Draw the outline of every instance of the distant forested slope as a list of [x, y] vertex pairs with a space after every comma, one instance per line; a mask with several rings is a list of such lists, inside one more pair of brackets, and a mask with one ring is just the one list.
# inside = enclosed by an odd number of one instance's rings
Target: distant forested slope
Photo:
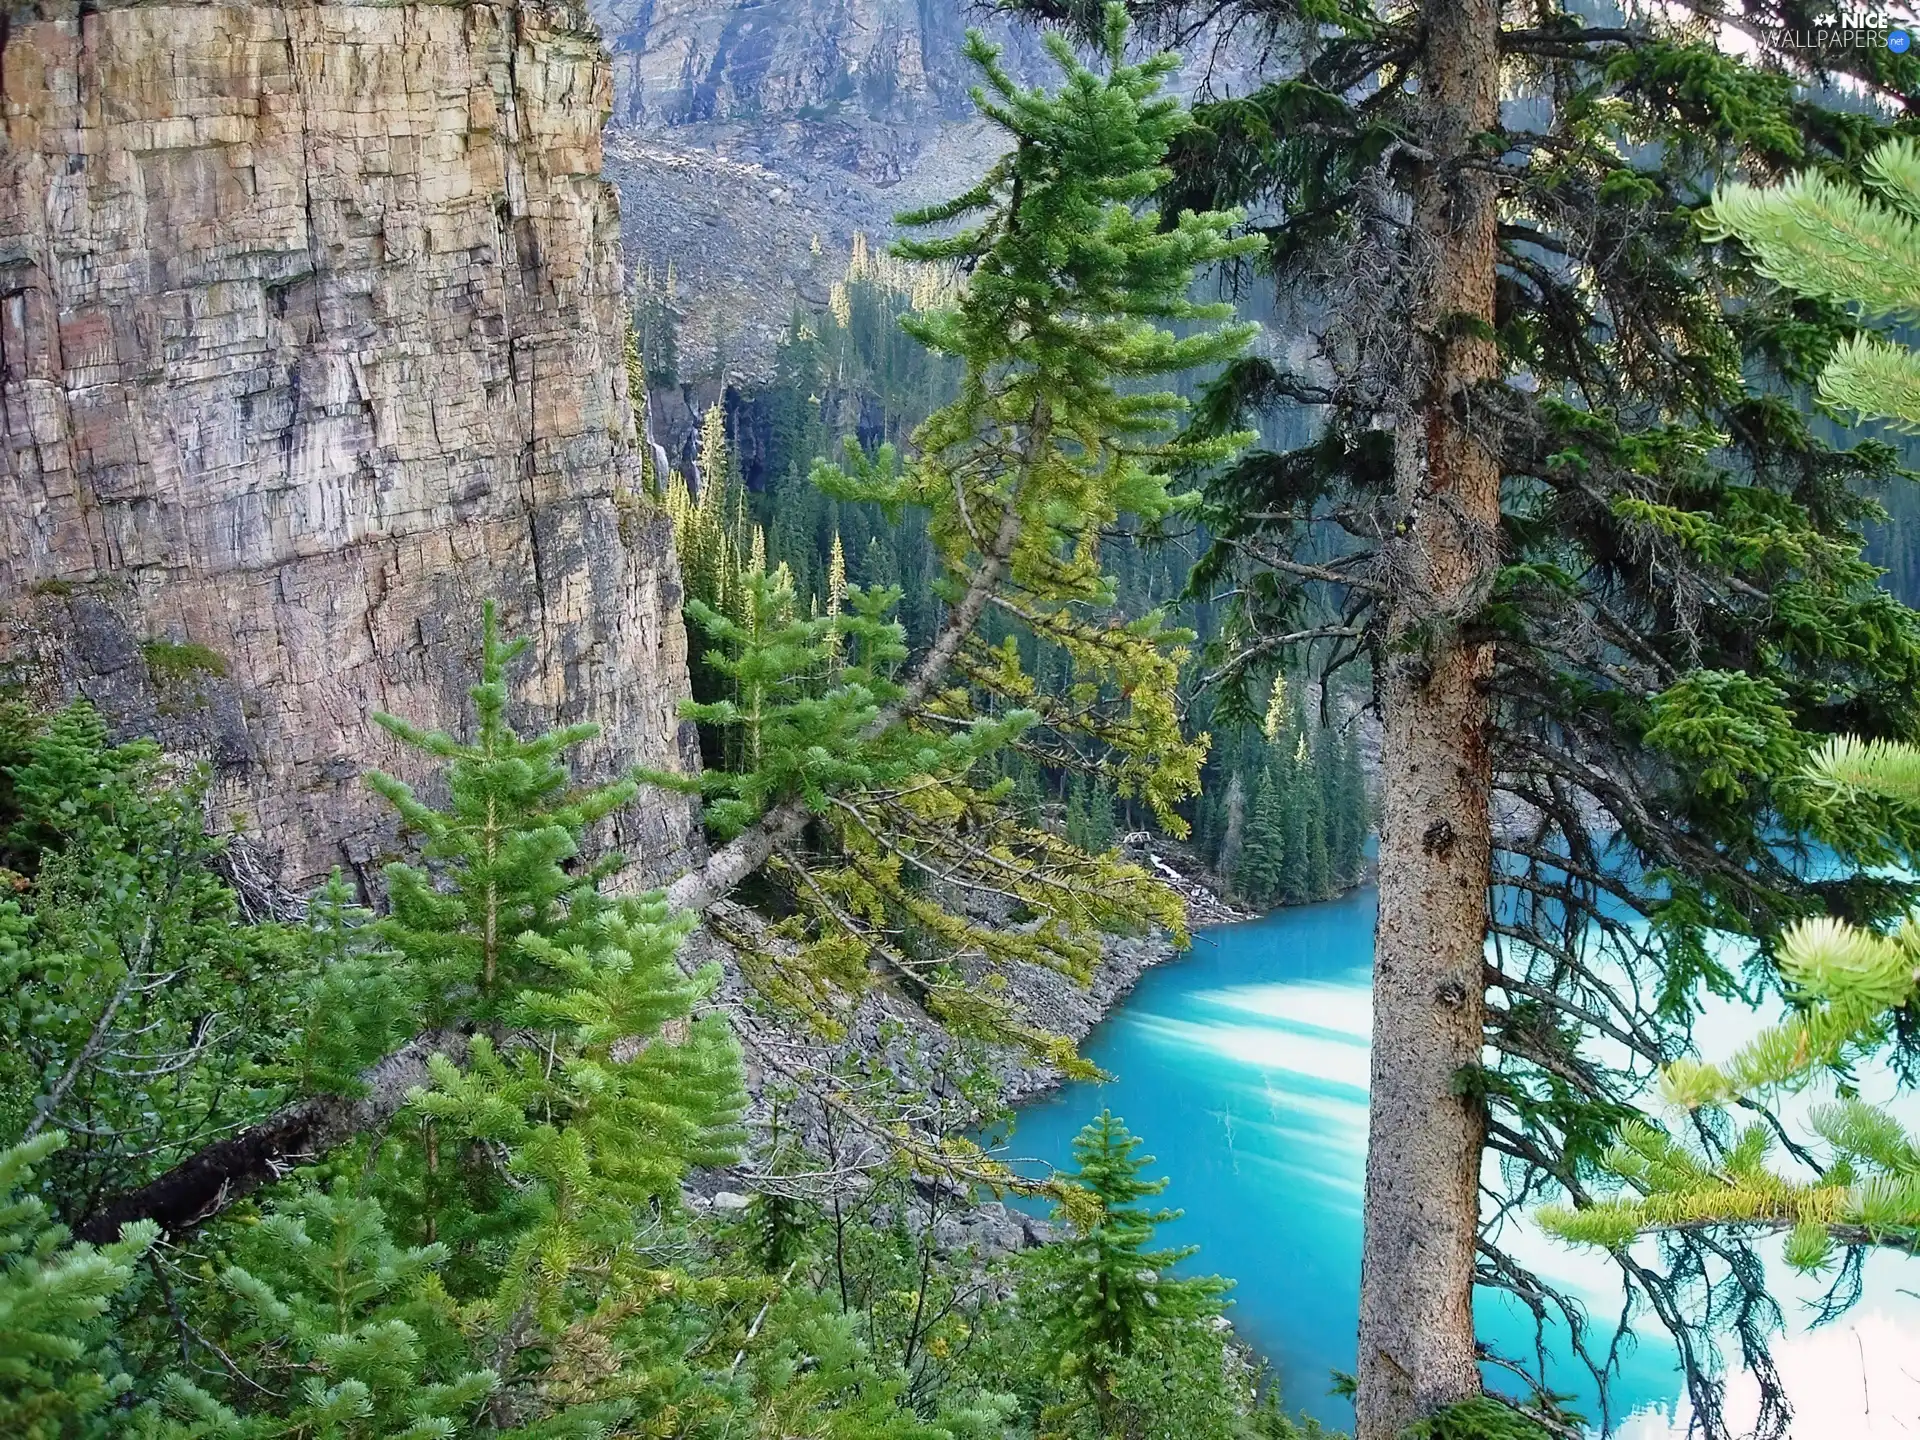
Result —
[[[957, 368], [914, 343], [900, 328], [901, 317], [936, 300], [937, 278], [897, 263], [857, 235], [845, 272], [818, 313], [801, 308], [777, 349], [770, 383], [723, 389], [679, 463], [695, 494], [707, 489], [706, 519], [683, 513], [681, 547], [691, 595], [717, 584], [716, 568], [785, 567], [799, 608], [825, 612], [847, 585], [900, 588], [899, 616], [916, 648], [928, 642], [940, 618], [934, 561], [922, 514], [891, 519], [873, 506], [836, 500], [810, 482], [814, 461], [839, 455], [849, 439], [865, 448], [906, 447], [914, 425], [955, 392]], [[1185, 807], [1194, 855], [1245, 903], [1260, 907], [1321, 899], [1358, 883], [1369, 820], [1359, 676], [1322, 706], [1319, 689], [1297, 676], [1235, 708], [1206, 686], [1208, 645], [1220, 623], [1220, 609], [1208, 595], [1188, 596], [1189, 575], [1206, 537], [1189, 521], [1148, 536], [1132, 532], [1110, 536], [1105, 558], [1121, 609], [1130, 616], [1170, 608], [1196, 637], [1181, 685], [1189, 732], [1213, 737], [1201, 795]], [[1098, 851], [1132, 830], [1155, 829], [1150, 809], [1112, 791], [1072, 755], [1011, 760], [1006, 774], [1031, 813], [1062, 827], [1073, 841]], [[1009, 618], [989, 622], [989, 641], [1016, 643], [1025, 668], [1043, 686], [1067, 684], [1068, 659]], [[661, 358], [673, 352], [663, 306], [643, 307], [639, 348], [658, 383]], [[699, 699], [721, 698], [726, 680], [704, 662], [694, 637], [693, 684]], [[703, 734], [709, 754], [725, 740]]]

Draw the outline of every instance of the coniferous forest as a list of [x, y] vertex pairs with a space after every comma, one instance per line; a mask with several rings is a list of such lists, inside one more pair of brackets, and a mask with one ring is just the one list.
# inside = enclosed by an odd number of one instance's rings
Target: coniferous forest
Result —
[[[149, 638], [127, 657], [168, 698], [130, 719], [116, 690], [6, 661], [0, 731], [0, 1435], [28, 1440], [639, 1440], [1288, 1440], [1331, 1433], [1301, 1394], [1339, 1393], [1356, 1440], [1555, 1440], [1616, 1432], [1633, 1347], [1667, 1345], [1686, 1427], [1715, 1440], [1817, 1433], [1777, 1354], [1794, 1328], [1895, 1301], [1920, 1243], [1920, 1145], [1912, 1103], [1920, 999], [1920, 628], [1913, 440], [1920, 403], [1920, 61], [1880, 16], [1876, 43], [1811, 47], [1792, 37], [1852, 18], [1770, 0], [1628, 9], [1560, 4], [1007, 0], [998, 18], [1040, 37], [1041, 84], [977, 30], [962, 52], [994, 154], [960, 189], [854, 241], [823, 305], [799, 299], [761, 378], [683, 374], [678, 330], [702, 297], [641, 274], [623, 318], [616, 524], [579, 542], [660, 552], [687, 655], [676, 693], [684, 764], [603, 765], [605, 733], [562, 693], [607, 660], [586, 646], [539, 673], [562, 604], [552, 577], [410, 625], [467, 696], [457, 725], [371, 706], [381, 749], [346, 764], [394, 843], [302, 891], [264, 879], [226, 755], [168, 743], [215, 695], [245, 637]], [[1102, 1076], [1080, 1042], [1154, 960], [1175, 968], [1201, 925], [1376, 892], [1356, 1328], [1336, 1376], [1280, 1373], [1235, 1323], [1236, 1282], [1176, 1235], [1182, 1180], [1105, 1104], [1052, 1166], [1021, 1154], [1020, 1102]], [[27, 368], [25, 318], [0, 326], [9, 457], [51, 424]], [[664, 796], [698, 826], [670, 875], [620, 819]], [[28, 576], [27, 529], [11, 534], [1, 605], [76, 604], [74, 582]], [[1178, 88], [1223, 24], [1245, 52], [1236, 86]], [[28, 46], [58, 80], [57, 19], [0, 28], [1, 79]], [[558, 69], [589, 27], [570, 13], [514, 32]], [[1607, 1304], [1555, 1281], [1528, 1236], [1605, 1272]], [[531, 275], [544, 257], [504, 180], [497, 242]], [[304, 376], [341, 415], [372, 409], [380, 375]], [[1531, 1347], [1495, 1344], [1475, 1299], [1498, 1294], [1532, 1321]], [[315, 334], [401, 302], [312, 303]], [[440, 243], [394, 226], [380, 253]], [[297, 274], [262, 304], [300, 311]], [[1748, 1019], [1732, 1047], [1703, 1017]], [[683, 436], [664, 412], [700, 391]]]

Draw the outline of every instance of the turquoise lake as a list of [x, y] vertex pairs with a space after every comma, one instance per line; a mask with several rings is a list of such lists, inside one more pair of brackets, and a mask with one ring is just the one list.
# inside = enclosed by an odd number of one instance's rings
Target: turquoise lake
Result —
[[[1104, 1106], [1123, 1118], [1156, 1159], [1149, 1173], [1171, 1180], [1162, 1200], [1185, 1214], [1162, 1232], [1166, 1242], [1202, 1247], [1185, 1268], [1237, 1280], [1231, 1315], [1239, 1333], [1271, 1362], [1287, 1405], [1343, 1429], [1352, 1426], [1352, 1406], [1329, 1392], [1331, 1371], [1353, 1369], [1360, 1254], [1360, 1206], [1365, 1147], [1369, 982], [1376, 895], [1368, 888], [1330, 903], [1284, 910], [1255, 921], [1200, 931], [1189, 954], [1146, 973], [1135, 990], [1090, 1036], [1083, 1049], [1112, 1079], [1069, 1085], [1023, 1108], [1003, 1153], [1028, 1170], [1069, 1163], [1073, 1135]], [[1619, 1297], [1606, 1260], [1571, 1253], [1535, 1233], [1512, 1237], [1520, 1259], [1583, 1297], [1601, 1325], [1618, 1311]], [[1643, 1406], [1671, 1404], [1680, 1389], [1671, 1346], [1651, 1334], [1628, 1355], [1611, 1397], [1615, 1418]], [[1479, 1334], [1498, 1351], [1530, 1358], [1536, 1340], [1532, 1317], [1497, 1294], [1479, 1300]], [[1554, 1388], [1579, 1395], [1590, 1418], [1599, 1419], [1591, 1382], [1577, 1366], [1561, 1358], [1549, 1366]], [[1549, 1355], [1565, 1348], [1562, 1334], [1549, 1336]]]

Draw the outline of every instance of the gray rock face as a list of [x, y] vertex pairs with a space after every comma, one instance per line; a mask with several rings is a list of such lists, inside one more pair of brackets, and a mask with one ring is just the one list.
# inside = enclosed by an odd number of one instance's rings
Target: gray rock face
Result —
[[621, 189], [628, 255], [663, 277], [670, 262], [678, 275], [680, 373], [686, 378], [765, 379], [797, 301], [823, 306], [832, 283], [842, 278], [854, 232], [884, 237], [896, 213], [963, 191], [1005, 146], [976, 118], [966, 91], [975, 78], [960, 49], [968, 25], [982, 25], [1005, 48], [1014, 71], [1037, 78], [1049, 72], [1034, 32], [981, 10], [909, 0], [776, 0], [743, 6], [730, 0], [588, 0], [614, 56], [615, 102], [607, 149], [607, 174]]
[[[582, 758], [582, 773], [603, 778], [637, 761], [668, 768], [697, 759], [675, 710], [687, 691], [678, 574], [666, 522], [637, 499], [632, 413], [626, 393], [618, 203], [601, 172], [600, 129], [613, 100], [608, 60], [586, 15], [568, 3], [101, 5], [52, 0], [0, 28], [0, 660], [11, 683], [43, 702], [90, 695], [126, 730], [152, 733], [213, 767], [217, 818], [262, 835], [290, 886], [308, 886], [335, 864], [373, 865], [396, 838], [356, 775], [373, 764], [415, 779], [419, 770], [368, 720], [375, 708], [459, 733], [466, 724], [482, 598], [497, 597], [507, 628], [533, 642], [514, 677], [523, 722], [595, 720], [604, 732]], [[697, 843], [685, 800], [654, 794], [609, 825], [652, 879], [682, 868]]]
[[[1021, 83], [1054, 83], [1058, 73], [1035, 28], [981, 5], [901, 0], [587, 0], [614, 56], [615, 100], [607, 147], [607, 175], [621, 189], [628, 255], [637, 271], [676, 272], [680, 376], [754, 383], [770, 378], [775, 345], [800, 303], [822, 308], [832, 283], [843, 278], [854, 232], [884, 242], [896, 214], [965, 192], [1006, 148], [1006, 136], [979, 120], [968, 93], [979, 77], [961, 52], [966, 29], [977, 26], [1002, 50], [1002, 62]], [[1185, 48], [1194, 59], [1174, 83], [1184, 93], [1241, 89], [1252, 49], [1215, 28], [1204, 28]]]
[[990, 16], [969, 16], [961, 5], [929, 5], [916, 0], [772, 0], [756, 4], [717, 3], [713, 0], [595, 0], [594, 13], [613, 50], [616, 91], [615, 119], [620, 125], [654, 126], [803, 115], [810, 118], [926, 120], [965, 113], [965, 86], [953, 61], [968, 23], [994, 23]]

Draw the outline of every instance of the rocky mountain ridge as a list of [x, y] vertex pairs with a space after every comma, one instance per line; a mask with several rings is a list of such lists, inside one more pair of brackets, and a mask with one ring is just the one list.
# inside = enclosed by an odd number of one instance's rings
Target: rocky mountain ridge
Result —
[[[591, 773], [697, 764], [697, 742], [676, 711], [687, 690], [678, 572], [666, 519], [633, 502], [639, 474], [623, 356], [627, 324], [615, 194], [602, 176], [601, 126], [613, 103], [610, 66], [585, 12], [554, 0], [471, 0], [458, 4], [125, 4], [51, 0], [11, 11], [0, 37], [0, 661], [9, 689], [44, 706], [87, 695], [126, 733], [147, 733], [212, 768], [215, 820], [260, 836], [279, 883], [302, 892], [339, 864], [365, 875], [396, 843], [392, 818], [358, 779], [370, 764], [413, 778], [371, 711], [459, 731], [467, 722], [482, 599], [498, 600], [506, 628], [531, 640], [515, 689], [526, 723], [600, 722], [604, 732], [582, 758]], [[682, 869], [701, 845], [687, 800], [654, 791], [608, 826], [648, 880]]]
[[[799, 303], [821, 306], [843, 273], [854, 232], [885, 238], [896, 214], [963, 192], [1004, 149], [1004, 136], [979, 118], [968, 93], [978, 77], [961, 50], [967, 29], [978, 28], [1003, 51], [1003, 63], [1022, 84], [1049, 81], [1056, 72], [1036, 29], [983, 4], [943, 5], [917, 0], [589, 0], [614, 60], [615, 96], [606, 149], [606, 174], [620, 190], [627, 254], [636, 277], [660, 287], [672, 267], [679, 324], [680, 379], [754, 383], [770, 376], [774, 347]], [[1206, 31], [1188, 49], [1204, 59], [1181, 74], [1175, 86], [1185, 92], [1231, 90], [1239, 81], [1238, 50]]]

